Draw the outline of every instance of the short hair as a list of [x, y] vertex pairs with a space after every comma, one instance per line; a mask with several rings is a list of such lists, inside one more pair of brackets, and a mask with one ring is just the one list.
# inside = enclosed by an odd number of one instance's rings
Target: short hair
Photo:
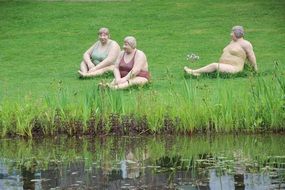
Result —
[[107, 34], [109, 37], [109, 29], [107, 28], [103, 27], [99, 29], [98, 34], [99, 35], [103, 33]]
[[238, 39], [239, 38], [240, 38], [244, 36], [244, 30], [242, 26], [234, 26], [232, 29], [232, 31]]
[[135, 49], [137, 44], [136, 41], [135, 37], [131, 36], [127, 36], [126, 38], [125, 36], [124, 42], [126, 42], [134, 49]]

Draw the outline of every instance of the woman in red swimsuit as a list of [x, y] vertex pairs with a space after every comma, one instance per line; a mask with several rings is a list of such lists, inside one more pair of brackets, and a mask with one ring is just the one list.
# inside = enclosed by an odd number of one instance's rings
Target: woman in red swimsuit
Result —
[[124, 45], [123, 47], [124, 51], [122, 51], [119, 55], [115, 64], [114, 73], [115, 78], [112, 82], [108, 84], [109, 87], [113, 89], [124, 89], [134, 85], [142, 85], [148, 83], [150, 79], [150, 74], [148, 71], [148, 65], [146, 56], [143, 51], [136, 49], [136, 40], [133, 36], [129, 36], [124, 39]]

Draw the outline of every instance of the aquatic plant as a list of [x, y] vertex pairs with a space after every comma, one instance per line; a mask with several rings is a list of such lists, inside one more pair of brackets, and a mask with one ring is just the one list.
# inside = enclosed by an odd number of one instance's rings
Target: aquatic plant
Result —
[[179, 133], [184, 134], [218, 132], [236, 132], [241, 131], [246, 132], [283, 131], [285, 118], [284, 109], [284, 73], [276, 68], [275, 74], [268, 77], [258, 76], [248, 76], [242, 80], [250, 85], [244, 86], [238, 90], [227, 84], [223, 78], [218, 77], [216, 83], [215, 87], [195, 79], [184, 79], [181, 83], [181, 87], [178, 91], [173, 84], [167, 93], [167, 98], [162, 94], [155, 90], [146, 90], [143, 88], [136, 88], [125, 91], [115, 91], [93, 87], [91, 91], [87, 93], [83, 99], [77, 99], [69, 92], [67, 88], [61, 87], [55, 95], [50, 94], [41, 99], [35, 100], [28, 96], [23, 101], [19, 102], [2, 101], [0, 104], [0, 127], [1, 136], [44, 136], [66, 134], [71, 136], [121, 134], [127, 135], [168, 134]]

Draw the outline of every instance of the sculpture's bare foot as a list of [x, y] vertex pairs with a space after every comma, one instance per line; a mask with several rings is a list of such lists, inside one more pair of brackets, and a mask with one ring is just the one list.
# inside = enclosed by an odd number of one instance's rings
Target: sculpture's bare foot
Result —
[[107, 85], [110, 89], [114, 90], [118, 89], [118, 85], [115, 85], [111, 83], [107, 83]]
[[80, 76], [81, 78], [82, 76], [82, 78], [87, 76], [86, 73], [85, 73], [80, 70], [78, 70], [78, 72]]
[[98, 87], [99, 87], [103, 88], [108, 87], [108, 83], [103, 82], [99, 82], [101, 83], [98, 83]]
[[194, 71], [186, 66], [185, 65], [184, 70], [187, 74], [190, 74], [194, 76], [199, 76], [202, 74], [198, 73], [194, 72]]

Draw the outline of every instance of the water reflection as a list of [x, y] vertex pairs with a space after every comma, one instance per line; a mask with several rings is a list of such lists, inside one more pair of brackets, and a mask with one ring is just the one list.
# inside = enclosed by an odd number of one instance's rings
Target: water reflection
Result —
[[128, 178], [131, 179], [136, 178], [140, 176], [140, 165], [137, 158], [136, 158], [131, 150], [128, 150], [128, 151], [125, 157], [125, 160], [123, 160], [120, 162], [122, 174], [122, 178], [124, 179]]
[[41, 142], [17, 140], [0, 140], [0, 189], [112, 189], [220, 189], [256, 190], [279, 189], [285, 189], [285, 147], [284, 138], [280, 136], [270, 136], [266, 137], [256, 136], [239, 136], [205, 137], [201, 137], [137, 138], [126, 138], [84, 139], [70, 139], [66, 138], [56, 139], [45, 139]]

